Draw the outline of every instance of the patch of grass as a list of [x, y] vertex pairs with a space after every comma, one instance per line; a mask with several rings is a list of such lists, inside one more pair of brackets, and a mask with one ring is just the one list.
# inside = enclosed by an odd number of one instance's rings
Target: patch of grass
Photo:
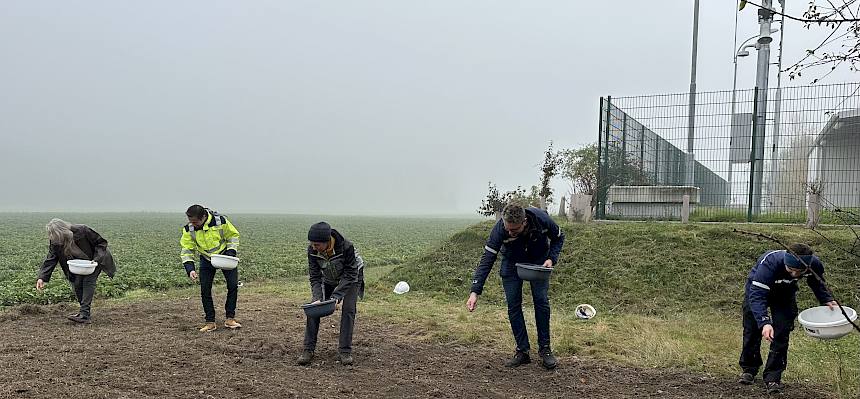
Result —
[[[554, 306], [551, 324], [553, 349], [561, 356], [574, 355], [606, 360], [637, 367], [669, 367], [730, 377], [739, 373], [737, 364], [741, 343], [741, 323], [739, 317], [713, 312], [687, 312], [673, 315], [653, 316], [625, 313], [601, 313], [591, 321], [578, 319], [570, 307]], [[403, 296], [378, 292], [361, 304], [360, 312], [383, 318], [406, 329], [411, 335], [445, 345], [483, 346], [502, 349], [512, 353], [515, 347], [507, 319], [506, 307], [495, 304], [480, 303], [474, 313], [467, 312], [464, 301], [445, 300], [411, 292]], [[842, 397], [855, 397], [860, 391], [860, 366], [856, 360], [860, 355], [860, 335], [853, 334], [836, 341], [821, 341], [806, 336], [799, 330], [792, 333], [789, 366], [782, 380], [789, 384], [811, 384], [828, 387]], [[536, 340], [533, 312], [527, 304], [525, 311], [530, 340]], [[763, 346], [763, 356], [767, 356], [767, 342]]]
[[[697, 206], [690, 215], [690, 220], [694, 222], [723, 222], [742, 223], [747, 222], [748, 212], [746, 208], [732, 208]], [[751, 222], [762, 223], [805, 224], [807, 215], [806, 210], [798, 210], [781, 212], [765, 210], [761, 214], [752, 216]], [[841, 225], [860, 224], [860, 211], [852, 208], [844, 209], [822, 209], [820, 223], [831, 225]]]

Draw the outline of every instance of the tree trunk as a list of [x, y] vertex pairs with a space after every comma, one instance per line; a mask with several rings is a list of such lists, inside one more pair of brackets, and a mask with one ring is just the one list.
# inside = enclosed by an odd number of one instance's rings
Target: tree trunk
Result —
[[820, 201], [820, 194], [814, 193], [808, 194], [807, 209], [807, 217], [806, 228], [811, 229], [815, 229], [818, 225], [820, 221], [821, 204]]

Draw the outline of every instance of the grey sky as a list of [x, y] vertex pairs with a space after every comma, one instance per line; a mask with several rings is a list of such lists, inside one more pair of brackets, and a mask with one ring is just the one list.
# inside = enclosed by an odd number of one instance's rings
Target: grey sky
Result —
[[[599, 96], [684, 92], [689, 84], [692, 1], [429, 1], [23, 1], [7, 0], [0, 5], [0, 129], [4, 143], [0, 148], [0, 210], [177, 211], [196, 201], [226, 212], [263, 211], [311, 213], [473, 213], [492, 179], [503, 189], [536, 184], [542, 153], [551, 139], [558, 148], [575, 147], [596, 140]], [[734, 1], [702, 0], [699, 53], [698, 90], [731, 89]], [[788, 25], [786, 60], [793, 60], [824, 31], [807, 32], [797, 23]], [[756, 33], [755, 7], [741, 13], [741, 40]], [[740, 87], [753, 86], [754, 60], [741, 63]], [[841, 71], [824, 82], [855, 79]], [[797, 2], [790, 11], [799, 15], [806, 3]]]

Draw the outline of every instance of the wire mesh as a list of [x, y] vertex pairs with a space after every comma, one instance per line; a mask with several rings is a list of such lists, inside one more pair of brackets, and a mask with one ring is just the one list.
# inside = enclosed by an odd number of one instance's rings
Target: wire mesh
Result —
[[860, 82], [828, 85], [805, 86], [763, 90], [751, 89], [697, 93], [691, 129], [689, 93], [625, 97], [605, 97], [600, 100], [599, 165], [597, 196], [597, 217], [605, 219], [679, 219], [684, 195], [688, 196], [691, 209], [690, 218], [695, 221], [747, 221], [799, 223], [805, 221], [810, 192], [818, 192], [826, 209], [860, 209]]

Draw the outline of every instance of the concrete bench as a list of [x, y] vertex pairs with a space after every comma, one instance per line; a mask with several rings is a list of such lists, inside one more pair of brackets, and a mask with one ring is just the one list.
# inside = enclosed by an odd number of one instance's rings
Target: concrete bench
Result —
[[[607, 198], [607, 215], [613, 218], [634, 219], [670, 219], [686, 221], [695, 204], [699, 202], [699, 188], [691, 186], [611, 186], [608, 191]], [[688, 199], [688, 207], [684, 207], [686, 195]]]

